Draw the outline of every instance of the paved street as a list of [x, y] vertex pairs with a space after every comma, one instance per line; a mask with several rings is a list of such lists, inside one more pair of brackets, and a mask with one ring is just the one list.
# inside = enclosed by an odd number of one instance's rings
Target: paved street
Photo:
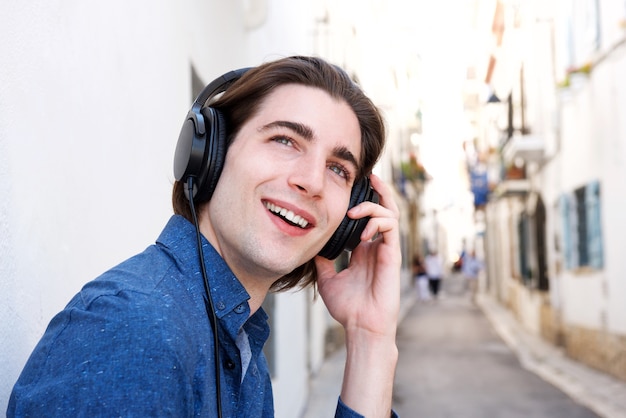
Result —
[[[510, 418], [523, 417], [570, 418], [585, 417], [626, 418], [626, 383], [592, 369], [565, 356], [562, 351], [524, 330], [508, 311], [490, 298], [483, 295], [478, 300], [480, 308], [472, 304], [465, 292], [465, 282], [458, 276], [451, 276], [444, 281], [444, 297], [436, 302], [428, 303], [417, 301], [410, 295], [403, 299], [402, 319], [397, 337], [400, 354], [396, 375], [394, 393], [394, 408], [402, 418], [426, 417], [431, 418]], [[345, 350], [339, 350], [328, 358], [321, 370], [311, 381], [311, 393], [307, 409], [302, 413], [301, 418], [316, 418], [333, 416], [341, 384], [345, 354]]]
[[399, 329], [398, 342], [401, 355], [397, 370], [394, 400], [394, 409], [403, 417], [474, 417], [478, 418], [493, 417], [597, 417], [592, 411], [578, 404], [558, 389], [522, 367], [516, 355], [498, 336], [480, 309], [473, 304], [465, 293], [465, 283], [460, 276], [450, 276], [443, 283], [444, 296], [437, 301], [415, 303], [407, 313]]

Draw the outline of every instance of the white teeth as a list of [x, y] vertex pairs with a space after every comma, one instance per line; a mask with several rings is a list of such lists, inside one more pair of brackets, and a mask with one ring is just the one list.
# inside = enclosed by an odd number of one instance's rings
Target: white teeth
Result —
[[301, 227], [301, 228], [305, 228], [308, 224], [308, 222], [300, 216], [295, 214], [294, 212], [280, 207], [268, 202], [265, 203], [266, 208], [272, 212], [277, 214], [291, 222]]

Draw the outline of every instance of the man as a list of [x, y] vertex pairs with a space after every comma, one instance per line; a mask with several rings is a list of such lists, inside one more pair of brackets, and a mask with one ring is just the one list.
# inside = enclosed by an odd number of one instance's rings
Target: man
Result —
[[476, 256], [475, 250], [472, 250], [468, 253], [466, 253], [463, 259], [462, 272], [464, 276], [467, 281], [471, 300], [474, 304], [476, 301], [477, 294], [478, 288], [478, 280], [479, 274], [483, 267], [482, 263]]
[[[246, 72], [229, 86], [222, 96], [202, 108], [208, 122], [219, 123], [226, 139], [223, 167], [204, 185], [196, 189], [195, 176], [182, 174], [173, 189], [174, 215], [154, 245], [88, 284], [52, 322], [25, 367], [11, 395], [7, 416], [180, 416], [273, 417], [272, 387], [262, 347], [270, 332], [261, 305], [268, 292], [315, 284], [330, 313], [345, 328], [347, 357], [336, 416], [388, 417], [391, 413], [391, 395], [398, 354], [395, 339], [399, 305], [400, 254], [397, 207], [389, 189], [374, 174], [369, 177], [380, 198], [380, 205], [367, 200], [347, 210], [354, 185], [367, 177], [384, 147], [384, 125], [378, 110], [344, 72], [322, 60], [309, 57], [290, 57], [261, 65]], [[352, 219], [370, 218], [345, 270], [337, 273], [332, 260], [319, 256], [346, 216]], [[184, 124], [202, 125], [195, 113]], [[196, 204], [199, 230], [194, 229]]]
[[423, 301], [427, 301], [431, 299], [431, 296], [429, 286], [429, 281], [424, 262], [419, 254], [414, 255], [413, 268], [413, 275], [415, 283], [417, 287], [418, 298]]
[[436, 249], [431, 249], [426, 257], [424, 261], [426, 273], [428, 277], [429, 286], [432, 296], [435, 300], [438, 298], [442, 280], [444, 275], [444, 271], [443, 262], [441, 258]]

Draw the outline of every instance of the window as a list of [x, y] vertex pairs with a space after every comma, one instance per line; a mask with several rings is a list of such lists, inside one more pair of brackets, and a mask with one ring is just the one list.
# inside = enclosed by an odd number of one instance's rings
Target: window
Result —
[[530, 241], [530, 220], [528, 215], [526, 212], [522, 212], [517, 226], [518, 230], [519, 242], [518, 254], [519, 260], [519, 267], [522, 280], [524, 284], [529, 285], [531, 284], [532, 274], [530, 262], [530, 255], [529, 251]]
[[594, 57], [600, 49], [601, 45], [600, 15], [599, 0], [557, 0], [560, 12], [556, 18], [556, 31], [558, 46], [555, 52], [559, 70], [566, 73], [575, 69], [579, 69], [594, 60]]
[[574, 195], [576, 216], [577, 223], [576, 224], [577, 243], [578, 265], [583, 266], [588, 265], [589, 261], [587, 239], [587, 222], [586, 217], [587, 209], [585, 203], [585, 198], [586, 192], [585, 188], [579, 188], [574, 191]]
[[560, 207], [563, 225], [563, 244], [565, 263], [566, 268], [571, 270], [581, 267], [589, 267], [597, 269], [603, 268], [604, 263], [603, 254], [601, 216], [600, 183], [596, 181], [561, 196], [560, 201]]

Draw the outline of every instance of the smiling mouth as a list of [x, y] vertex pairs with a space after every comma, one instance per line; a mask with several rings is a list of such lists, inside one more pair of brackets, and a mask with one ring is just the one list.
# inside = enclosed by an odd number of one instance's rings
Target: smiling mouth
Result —
[[309, 225], [309, 222], [300, 216], [295, 214], [293, 211], [280, 207], [269, 202], [264, 202], [265, 207], [270, 211], [292, 225], [299, 227], [303, 229]]

